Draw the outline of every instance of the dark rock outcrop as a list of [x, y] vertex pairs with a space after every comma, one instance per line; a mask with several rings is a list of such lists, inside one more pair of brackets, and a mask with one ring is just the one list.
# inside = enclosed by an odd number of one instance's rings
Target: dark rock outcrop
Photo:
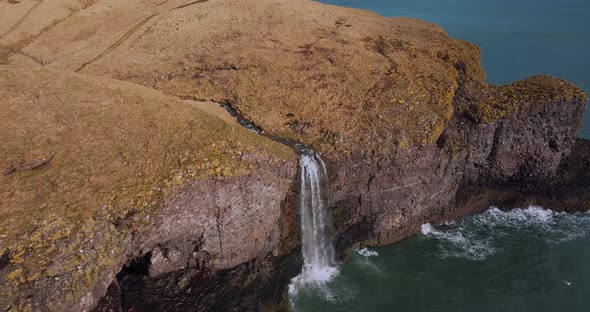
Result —
[[293, 196], [297, 179], [296, 154], [288, 148], [221, 119], [200, 108], [204, 103], [187, 102], [146, 88], [117, 81], [43, 69], [6, 66], [0, 68], [0, 130], [4, 139], [0, 155], [0, 168], [9, 168], [54, 153], [51, 162], [17, 171], [9, 170], [0, 176], [2, 202], [0, 209], [0, 306], [3, 310], [26, 311], [89, 311], [96, 305], [125, 263], [146, 254], [152, 255], [147, 269], [153, 277], [173, 271], [195, 269], [205, 272], [228, 270], [244, 263], [265, 260], [272, 263], [292, 253], [298, 243], [296, 211]]
[[23, 0], [15, 4], [0, 1], [0, 10], [12, 6], [13, 17], [1, 19], [0, 59], [0, 69], [0, 129], [3, 138], [0, 161], [0, 196], [0, 308], [13, 311], [106, 311], [131, 308], [135, 311], [248, 311], [281, 310], [286, 285], [300, 267], [296, 154], [287, 147], [241, 128], [212, 102], [228, 104], [270, 136], [304, 143], [321, 153], [328, 166], [330, 205], [333, 212], [334, 239], [341, 256], [357, 244], [386, 245], [415, 233], [421, 224], [481, 211], [491, 204], [513, 206], [535, 203], [570, 211], [589, 209], [590, 143], [576, 138], [587, 97], [580, 89], [556, 78], [538, 76], [506, 86], [486, 85], [478, 46], [449, 37], [440, 27], [411, 18], [383, 18], [372, 12], [328, 6], [312, 1], [273, 0], [213, 1], [170, 0], [90, 1], [61, 0], [46, 2]]
[[[574, 145], [587, 99], [583, 96], [557, 99], [551, 97], [543, 99], [535, 92], [535, 99], [507, 116], [487, 123], [478, 122], [471, 117], [470, 111], [482, 99], [470, 93], [479, 91], [467, 82], [459, 89], [454, 102], [455, 114], [436, 144], [406, 149], [393, 148], [390, 157], [363, 155], [346, 163], [332, 164], [331, 204], [339, 229], [336, 239], [340, 251], [345, 250], [355, 243], [379, 245], [392, 243], [416, 232], [422, 223], [439, 221], [481, 211], [493, 204], [508, 207], [520, 204], [546, 204], [555, 210], [583, 210], [588, 204], [584, 190], [588, 189], [588, 161], [584, 161], [585, 140]], [[554, 86], [565, 82], [547, 77], [534, 77], [518, 84], [544, 85], [548, 83]], [[555, 194], [553, 201], [547, 201], [547, 194]], [[574, 153], [567, 157], [573, 144]], [[524, 91], [520, 96], [529, 97]]]
[[114, 280], [108, 288], [107, 292], [103, 298], [101, 298], [93, 312], [123, 312], [122, 306], [121, 297], [121, 289], [117, 280]]
[[298, 251], [294, 249], [291, 254], [277, 256], [269, 255], [252, 260], [224, 270], [211, 270], [203, 268], [193, 267], [173, 271], [153, 277], [136, 272], [123, 271], [118, 278], [122, 286], [122, 306], [124, 310], [145, 311], [288, 311], [288, 307], [285, 296], [285, 285], [300, 271], [302, 260]]
[[590, 210], [590, 140], [579, 139], [572, 145], [570, 156], [563, 158], [555, 175], [532, 182], [525, 183], [517, 182], [497, 188], [510, 193], [524, 205], [535, 204], [571, 213]]

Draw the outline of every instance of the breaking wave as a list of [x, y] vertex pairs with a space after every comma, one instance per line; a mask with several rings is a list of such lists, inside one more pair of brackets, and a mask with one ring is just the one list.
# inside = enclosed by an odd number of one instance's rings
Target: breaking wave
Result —
[[585, 229], [590, 228], [590, 213], [569, 214], [561, 212], [557, 212], [537, 206], [531, 206], [525, 209], [514, 209], [506, 212], [494, 207], [479, 215], [452, 222], [448, 222], [435, 226], [428, 223], [422, 225], [421, 232], [425, 239], [437, 240], [439, 251], [438, 256], [442, 258], [453, 257], [460, 257], [472, 260], [483, 260], [499, 251], [502, 247], [502, 238], [511, 235], [518, 235], [524, 239], [537, 239], [541, 237], [549, 243], [559, 243], [584, 237], [588, 234]]
[[364, 247], [355, 250], [357, 254], [358, 254], [366, 258], [377, 256], [380, 254], [377, 251], [371, 250], [366, 247]]

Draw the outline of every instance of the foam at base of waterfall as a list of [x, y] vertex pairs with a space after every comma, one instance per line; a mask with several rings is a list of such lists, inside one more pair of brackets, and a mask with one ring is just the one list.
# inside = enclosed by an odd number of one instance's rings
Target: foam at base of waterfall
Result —
[[293, 304], [293, 300], [301, 290], [311, 289], [322, 296], [324, 300], [332, 301], [336, 300], [337, 297], [333, 290], [331, 290], [328, 284], [338, 273], [339, 271], [337, 267], [324, 266], [322, 267], [305, 268], [302, 273], [292, 279], [288, 287], [288, 292], [292, 306], [292, 310], [296, 310]]
[[459, 257], [474, 260], [483, 260], [492, 255], [502, 248], [502, 238], [510, 235], [529, 236], [533, 237], [541, 233], [546, 240], [551, 243], [560, 243], [582, 237], [586, 234], [582, 225], [590, 223], [590, 213], [569, 214], [561, 212], [557, 212], [537, 206], [531, 206], [525, 209], [516, 209], [505, 211], [492, 207], [482, 214], [456, 221], [444, 223], [435, 227], [428, 223], [422, 225], [420, 233], [428, 239], [437, 239], [439, 251], [438, 256], [442, 258]]
[[331, 280], [338, 272], [338, 267], [323, 266], [321, 267], [313, 267], [306, 270], [302, 273], [306, 281], [313, 282], [327, 282]]
[[308, 285], [319, 285], [324, 284], [330, 281], [337, 275], [339, 271], [338, 267], [326, 266], [316, 266], [318, 267], [304, 268], [301, 274], [292, 279], [289, 289], [295, 291], [297, 287]]

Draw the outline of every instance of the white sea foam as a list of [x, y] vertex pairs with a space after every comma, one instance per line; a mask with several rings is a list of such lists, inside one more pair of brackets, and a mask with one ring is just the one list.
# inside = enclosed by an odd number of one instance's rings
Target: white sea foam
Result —
[[325, 301], [333, 303], [340, 302], [345, 302], [355, 297], [355, 296], [358, 291], [349, 287], [347, 288], [335, 288], [333, 282], [339, 272], [337, 268], [333, 267], [328, 267], [323, 270], [318, 269], [310, 270], [305, 270], [299, 275], [291, 280], [288, 288], [289, 300], [292, 311], [298, 311], [296, 301], [298, 297], [309, 297], [311, 296], [318, 297]]
[[482, 214], [460, 220], [456, 222], [447, 222], [435, 227], [428, 223], [422, 225], [421, 234], [430, 239], [435, 239], [439, 241], [440, 258], [453, 257], [461, 257], [473, 260], [483, 260], [501, 249], [501, 242], [497, 241], [508, 235], [518, 235], [535, 237], [541, 235], [547, 242], [558, 243], [582, 237], [586, 235], [583, 224], [590, 224], [590, 214], [570, 214], [557, 212], [537, 206], [531, 206], [525, 209], [515, 209], [508, 211], [503, 211], [493, 206]]
[[474, 222], [480, 224], [484, 224], [488, 226], [511, 226], [534, 225], [540, 225], [554, 222], [553, 218], [556, 214], [554, 211], [537, 206], [531, 206], [525, 209], [515, 209], [508, 211], [503, 211], [496, 207], [492, 207], [485, 212], [472, 218]]
[[445, 246], [441, 245], [441, 257], [445, 258], [448, 257], [462, 257], [474, 260], [482, 260], [484, 259], [495, 251], [488, 241], [478, 239], [469, 233], [466, 233], [460, 230], [451, 230], [441, 231], [437, 230], [430, 224], [424, 224], [422, 227], [422, 234], [426, 236], [433, 237], [444, 242]]
[[353, 261], [359, 265], [359, 267], [366, 271], [367, 274], [377, 274], [382, 275], [383, 273], [379, 266], [372, 262], [371, 258], [379, 256], [379, 253], [366, 247], [358, 248], [355, 251], [360, 257], [353, 258]]
[[302, 272], [303, 279], [309, 282], [324, 283], [330, 281], [338, 272], [338, 267], [325, 266], [323, 267], [312, 267], [308, 268]]
[[367, 258], [372, 257], [379, 256], [379, 253], [373, 250], [368, 249], [367, 247], [363, 247], [363, 248], [356, 249], [356, 253]]
[[431, 234], [434, 230], [431, 224], [430, 223], [426, 223], [421, 225], [421, 232], [423, 235], [427, 235]]

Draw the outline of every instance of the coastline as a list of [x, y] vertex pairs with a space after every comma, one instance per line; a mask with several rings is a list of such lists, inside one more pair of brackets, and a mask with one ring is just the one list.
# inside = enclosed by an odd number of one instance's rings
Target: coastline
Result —
[[[19, 4], [24, 20], [0, 40], [0, 93], [2, 110], [0, 130], [8, 134], [2, 161], [0, 183], [10, 186], [0, 193], [7, 201], [0, 211], [3, 227], [0, 236], [0, 308], [16, 310], [83, 311], [127, 308], [184, 311], [205, 310], [282, 311], [287, 283], [299, 272], [302, 262], [297, 196], [299, 183], [296, 152], [268, 137], [309, 146], [321, 153], [328, 171], [328, 205], [333, 215], [333, 237], [339, 257], [345, 260], [355, 246], [388, 245], [419, 232], [420, 226], [483, 211], [490, 206], [545, 204], [563, 211], [590, 210], [590, 141], [577, 139], [587, 98], [582, 90], [561, 79], [537, 76], [505, 86], [486, 85], [479, 47], [450, 37], [437, 25], [408, 18], [385, 18], [371, 12], [330, 6], [311, 1], [264, 0], [245, 3], [225, 0], [188, 2], [178, 0], [148, 6], [140, 1], [110, 6], [100, 2], [82, 4], [62, 15], [39, 20], [40, 30], [25, 21], [42, 11], [24, 10], [30, 1]], [[256, 135], [210, 104], [223, 102], [267, 136]]]

